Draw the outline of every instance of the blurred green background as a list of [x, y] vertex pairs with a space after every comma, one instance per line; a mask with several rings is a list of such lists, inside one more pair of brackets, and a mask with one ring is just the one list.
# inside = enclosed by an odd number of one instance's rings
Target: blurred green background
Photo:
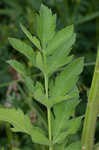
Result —
[[[80, 56], [84, 56], [85, 60], [85, 64], [83, 73], [81, 75], [79, 80], [78, 85], [80, 92], [81, 101], [76, 110], [76, 115], [83, 115], [85, 112], [87, 102], [87, 98], [89, 91], [93, 74], [95, 61], [96, 60], [97, 48], [99, 40], [99, 0], [0, 0], [0, 107], [12, 107], [16, 108], [20, 107], [26, 113], [30, 116], [32, 123], [41, 125], [41, 120], [40, 118], [41, 114], [46, 115], [45, 108], [34, 102], [31, 109], [31, 103], [28, 99], [28, 94], [26, 94], [26, 89], [23, 82], [20, 82], [20, 75], [15, 72], [6, 62], [8, 59], [12, 58], [26, 62], [25, 58], [17, 52], [13, 50], [8, 41], [8, 37], [14, 37], [22, 39], [28, 42], [27, 39], [23, 33], [20, 28], [20, 23], [24, 24], [31, 32], [33, 34], [35, 34], [35, 17], [36, 13], [38, 13], [41, 3], [45, 4], [47, 6], [52, 9], [53, 13], [57, 13], [57, 30], [58, 30], [68, 25], [74, 24], [75, 30], [77, 37], [75, 45], [73, 47], [72, 52], [76, 57]], [[0, 146], [3, 150], [3, 148], [11, 150], [11, 146], [15, 147], [19, 147], [24, 150], [40, 149], [36, 145], [32, 143], [31, 139], [27, 135], [11, 133], [9, 124], [0, 122]], [[42, 81], [42, 75], [34, 69], [33, 74], [34, 80], [38, 79]], [[99, 123], [97, 120], [97, 126], [96, 131], [95, 142], [99, 142]], [[80, 139], [81, 133], [82, 126], [77, 135], [72, 138]]]

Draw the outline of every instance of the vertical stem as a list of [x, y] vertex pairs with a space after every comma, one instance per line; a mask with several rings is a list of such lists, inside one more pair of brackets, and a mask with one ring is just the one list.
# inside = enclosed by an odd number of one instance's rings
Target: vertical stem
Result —
[[99, 110], [99, 48], [98, 46], [98, 51], [97, 56], [95, 69], [92, 82], [91, 88], [89, 94], [87, 107], [86, 111], [84, 124], [82, 138], [82, 150], [93, 150], [94, 142], [94, 138], [96, 123], [97, 117]]
[[[48, 126], [49, 136], [49, 140], [51, 144], [52, 141], [51, 128], [51, 111], [48, 107], [47, 111], [48, 113]], [[52, 145], [51, 147], [50, 145], [49, 150], [53, 150]]]
[[[48, 120], [48, 129], [49, 137], [50, 145], [52, 141], [51, 128], [51, 112], [50, 108], [47, 108]], [[45, 84], [46, 96], [48, 100], [48, 78], [45, 74]], [[49, 146], [49, 150], [53, 150], [52, 146]]]

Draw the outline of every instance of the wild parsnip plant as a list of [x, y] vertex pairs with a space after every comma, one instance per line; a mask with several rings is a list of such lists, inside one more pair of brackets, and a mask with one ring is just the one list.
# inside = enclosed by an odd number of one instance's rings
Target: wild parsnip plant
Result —
[[21, 76], [24, 81], [25, 86], [26, 86], [30, 96], [36, 101], [45, 106], [47, 111], [48, 129], [46, 130], [40, 127], [34, 125], [30, 122], [30, 118], [19, 109], [10, 109], [0, 108], [0, 120], [9, 122], [13, 126], [12, 131], [15, 132], [22, 132], [27, 134], [31, 136], [33, 143], [41, 144], [47, 147], [45, 149], [49, 148], [49, 150], [79, 150], [81, 149], [80, 145], [80, 141], [78, 141], [69, 145], [66, 143], [66, 139], [71, 135], [76, 133], [80, 125], [82, 117], [72, 117], [75, 111], [75, 109], [79, 102], [79, 93], [76, 85], [79, 75], [82, 71], [83, 65], [83, 58], [74, 59], [73, 55], [69, 55], [69, 54], [74, 43], [76, 38], [76, 36], [74, 32], [73, 25], [71, 25], [57, 32], [56, 31], [56, 15], [52, 13], [50, 9], [43, 5], [41, 5], [40, 11], [37, 17], [37, 27], [36, 36], [33, 36], [21, 23], [21, 28], [28, 38], [34, 45], [35, 49], [28, 45], [24, 42], [18, 39], [14, 38], [9, 38], [9, 42], [11, 43], [12, 47], [22, 54], [26, 56], [31, 66], [36, 68], [43, 73], [44, 85], [39, 81], [34, 82], [28, 68], [22, 63], [15, 60], [9, 60], [8, 62]]

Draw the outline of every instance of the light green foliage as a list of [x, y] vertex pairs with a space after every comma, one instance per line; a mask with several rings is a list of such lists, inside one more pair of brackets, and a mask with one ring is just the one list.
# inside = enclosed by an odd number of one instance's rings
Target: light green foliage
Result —
[[23, 115], [25, 114], [19, 109], [18, 110], [12, 109], [7, 109], [1, 108], [0, 111], [0, 121], [6, 121], [13, 125], [12, 131], [17, 132], [22, 132], [27, 134], [30, 135], [33, 141], [34, 142], [36, 143], [48, 145], [49, 144], [48, 140], [45, 136], [42, 130], [37, 127], [33, 126], [30, 121], [29, 117], [27, 115]]
[[61, 70], [61, 73], [56, 77], [55, 84], [52, 88], [51, 91], [52, 89], [52, 91], [50, 95], [54, 97], [64, 95], [70, 92], [75, 86], [76, 82], [78, 78], [78, 75], [81, 73], [83, 64], [83, 60], [84, 59], [81, 58], [77, 59], [70, 64], [66, 67], [65, 68], [62, 72]]
[[21, 24], [20, 23], [21, 28], [26, 35], [29, 39], [37, 48], [41, 50], [41, 48], [39, 40], [34, 36], [32, 36], [32, 34], [24, 27], [26, 26], [24, 26]]
[[9, 38], [9, 41], [13, 47], [15, 49], [26, 56], [31, 62], [32, 60], [32, 64], [35, 58], [34, 56], [34, 52], [32, 48], [33, 47], [31, 47], [25, 43], [18, 39], [13, 38]]
[[24, 82], [26, 86], [26, 89], [27, 87], [29, 91], [31, 95], [32, 95], [35, 89], [33, 80], [29, 77], [27, 75], [24, 80]]
[[[17, 39], [11, 38], [9, 40], [12, 46], [21, 53], [25, 55], [32, 63], [32, 67], [34, 67], [38, 69], [42, 72], [45, 84], [44, 86], [40, 81], [36, 81], [36, 83], [32, 80], [32, 76], [28, 73], [28, 69], [21, 63], [15, 60], [7, 61], [11, 66], [22, 75], [25, 84], [32, 98], [33, 98], [40, 103], [45, 106], [48, 112], [48, 133], [45, 134], [49, 136], [49, 142], [41, 129], [32, 125], [31, 124], [28, 117], [21, 112], [23, 111], [11, 109], [0, 109], [0, 120], [9, 121], [7, 122], [11, 123], [14, 127], [13, 131], [18, 131], [23, 132], [29, 134], [32, 138], [33, 142], [42, 144], [47, 145], [50, 143], [50, 150], [52, 150], [53, 144], [57, 145], [64, 142], [65, 145], [65, 139], [69, 136], [76, 133], [79, 128], [82, 117], [77, 117], [73, 118], [72, 116], [75, 112], [76, 107], [79, 102], [79, 93], [76, 85], [79, 75], [82, 71], [83, 65], [83, 58], [73, 59], [73, 56], [69, 54], [74, 43], [76, 38], [76, 36], [74, 32], [73, 25], [71, 25], [57, 32], [56, 31], [56, 15], [53, 15], [50, 9], [43, 5], [41, 5], [39, 15], [37, 15], [37, 35], [33, 36], [22, 24], [21, 27], [23, 31], [31, 42], [37, 47], [34, 51], [31, 47]], [[62, 146], [61, 150], [72, 150], [72, 144], [65, 149]], [[57, 72], [53, 81], [52, 75]], [[52, 108], [53, 114], [51, 111]], [[77, 150], [79, 150], [78, 148], [77, 146]], [[75, 142], [74, 145], [75, 148]]]
[[[68, 56], [69, 52], [70, 54], [71, 48], [71, 47], [74, 43], [76, 38], [75, 39], [75, 35], [74, 33], [66, 43], [66, 41], [57, 48], [54, 50], [53, 54], [50, 54], [52, 55], [48, 57], [47, 61], [48, 73], [51, 74], [57, 70], [58, 68], [67, 64], [73, 59], [73, 56]], [[50, 51], [50, 48], [49, 49]]]
[[40, 15], [37, 15], [37, 35], [41, 41], [42, 46], [43, 50], [45, 49], [48, 43], [53, 37], [55, 33], [56, 23], [56, 15], [52, 15], [52, 14], [51, 10], [46, 7], [43, 5], [41, 5], [40, 11]]
[[63, 47], [64, 45], [65, 44], [69, 41], [67, 40], [71, 40], [70, 39], [73, 35], [74, 34], [73, 31], [73, 25], [69, 26], [57, 32], [56, 33], [52, 40], [48, 43], [48, 45], [46, 49], [46, 53], [45, 51], [46, 55], [53, 54], [54, 51], [61, 46]]
[[26, 76], [28, 72], [24, 64], [21, 63], [16, 60], [10, 60], [8, 61], [7, 61], [13, 68], [23, 76]]
[[76, 118], [70, 119], [70, 118], [74, 113], [76, 105], [77, 107], [78, 101], [77, 99], [72, 99], [74, 100], [70, 100], [54, 106], [54, 109], [55, 119], [53, 123], [52, 130], [53, 128], [53, 141], [54, 143], [58, 143], [63, 142], [68, 135], [73, 134], [76, 132], [80, 125], [81, 118]]
[[39, 68], [44, 74], [44, 67], [43, 60], [42, 56], [40, 52], [37, 52], [36, 57], [36, 67]]

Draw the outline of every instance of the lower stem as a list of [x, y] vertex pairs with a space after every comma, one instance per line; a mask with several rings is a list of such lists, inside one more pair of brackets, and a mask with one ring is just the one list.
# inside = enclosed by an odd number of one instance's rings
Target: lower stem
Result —
[[[48, 126], [49, 138], [50, 144], [52, 141], [51, 128], [51, 112], [50, 108], [47, 109], [48, 117]], [[50, 145], [49, 150], [53, 150], [52, 145], [51, 147]]]
[[99, 110], [99, 49], [98, 47], [98, 52], [96, 62], [94, 74], [91, 87], [89, 94], [87, 107], [86, 111], [84, 124], [82, 138], [82, 150], [93, 150], [94, 144], [94, 139], [96, 124], [96, 122]]
[[[53, 148], [51, 144], [52, 140], [51, 129], [51, 109], [49, 108], [47, 108], [48, 122], [48, 129], [49, 139], [50, 143], [49, 150], [53, 150]], [[45, 74], [45, 84], [46, 96], [48, 100], [48, 78]]]

